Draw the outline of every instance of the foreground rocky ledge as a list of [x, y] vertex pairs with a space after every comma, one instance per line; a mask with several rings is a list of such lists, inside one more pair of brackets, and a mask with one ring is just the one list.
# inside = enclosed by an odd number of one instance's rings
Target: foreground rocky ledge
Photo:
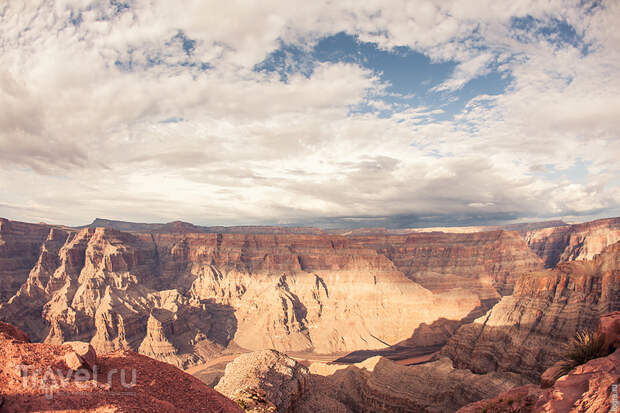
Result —
[[81, 357], [81, 365], [75, 371], [66, 365], [66, 356], [81, 351], [76, 344], [57, 345], [30, 343], [26, 335], [11, 325], [0, 322], [0, 395], [3, 401], [0, 411], [5, 412], [187, 412], [236, 413], [243, 412], [236, 404], [193, 377], [168, 364], [128, 351], [121, 351], [97, 356], [93, 353], [88, 353], [88, 345]]
[[516, 375], [509, 373], [494, 373], [483, 375], [476, 375], [467, 370], [454, 369], [449, 359], [443, 358], [434, 362], [416, 366], [405, 366], [378, 356], [350, 366], [314, 362], [307, 367], [285, 355], [273, 350], [264, 350], [240, 356], [227, 366], [225, 374], [215, 388], [252, 413], [304, 413], [319, 412], [342, 413], [417, 413], [422, 412], [437, 413], [453, 411], [473, 401], [493, 396], [525, 382]]

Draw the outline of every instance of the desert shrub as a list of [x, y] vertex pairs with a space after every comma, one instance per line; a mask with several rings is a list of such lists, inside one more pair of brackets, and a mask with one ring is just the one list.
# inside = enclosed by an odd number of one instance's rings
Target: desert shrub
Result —
[[564, 358], [562, 367], [559, 373], [558, 377], [565, 375], [574, 368], [596, 358], [602, 357], [607, 355], [604, 336], [599, 333], [587, 330], [581, 330], [567, 344], [564, 351]]

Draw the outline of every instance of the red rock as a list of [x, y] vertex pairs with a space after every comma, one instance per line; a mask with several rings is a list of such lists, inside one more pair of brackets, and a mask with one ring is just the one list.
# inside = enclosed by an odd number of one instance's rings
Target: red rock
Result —
[[[236, 404], [190, 375], [172, 366], [129, 351], [119, 351], [98, 356], [97, 373], [82, 371], [81, 377], [67, 369], [60, 362], [68, 347], [41, 343], [33, 344], [15, 340], [4, 333], [0, 335], [0, 388], [4, 397], [3, 412], [23, 412], [27, 411], [50, 412], [64, 411], [79, 412], [102, 412], [106, 411], [131, 412], [180, 412], [237, 413], [244, 412]], [[2, 331], [7, 330], [2, 322]]]
[[65, 354], [65, 362], [68, 368], [72, 370], [76, 371], [81, 368], [82, 368], [83, 364], [84, 364], [82, 359], [80, 357], [75, 351], [72, 351]]
[[64, 345], [72, 347], [72, 351], [66, 354], [65, 359], [67, 366], [73, 370], [77, 370], [83, 367], [92, 370], [96, 365], [97, 359], [95, 350], [90, 343], [74, 341], [75, 342], [65, 342]]
[[564, 363], [563, 361], [558, 361], [552, 366], [547, 369], [541, 376], [541, 382], [540, 384], [541, 388], [547, 388], [552, 386], [560, 376], [559, 375], [563, 369]]
[[[536, 413], [581, 413], [610, 412], [617, 400], [617, 387], [620, 380], [620, 348], [613, 353], [605, 357], [596, 358], [576, 367], [567, 374], [559, 378], [548, 388], [543, 388], [533, 385], [528, 385], [514, 388], [503, 393], [494, 398], [482, 400], [468, 405], [460, 409], [457, 413], [498, 413], [503, 412]], [[606, 331], [605, 327], [614, 323], [607, 323], [611, 319], [618, 317], [617, 312], [602, 317], [600, 331]]]
[[468, 405], [458, 410], [457, 413], [500, 413], [504, 412], [527, 413], [557, 413], [610, 412], [613, 403], [612, 388], [620, 379], [620, 350], [609, 356], [593, 360], [572, 370], [569, 374], [558, 379], [551, 388], [545, 389], [532, 385], [517, 387], [501, 394], [495, 398], [482, 400]]
[[20, 342], [30, 343], [30, 340], [26, 333], [14, 326], [10, 324], [6, 323], [0, 321], [0, 339], [9, 340]]
[[605, 315], [601, 317], [598, 328], [598, 332], [602, 334], [605, 339], [605, 346], [607, 349], [611, 349], [615, 350], [620, 348], [620, 311], [616, 311]]

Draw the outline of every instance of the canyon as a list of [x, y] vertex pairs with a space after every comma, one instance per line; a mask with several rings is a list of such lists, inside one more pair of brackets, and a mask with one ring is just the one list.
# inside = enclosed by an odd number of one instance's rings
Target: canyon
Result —
[[131, 349], [181, 367], [186, 367], [207, 360], [229, 348], [252, 350], [271, 348], [282, 351], [332, 354], [384, 348], [407, 339], [423, 323], [429, 324], [440, 318], [460, 320], [477, 311], [483, 314], [487, 307], [513, 288], [515, 274], [542, 268], [542, 263], [517, 233], [500, 231], [465, 234], [419, 233], [403, 235], [377, 235], [251, 234], [186, 232], [187, 225], [172, 225], [173, 232], [128, 232], [102, 227], [75, 230], [37, 225], [28, 226], [32, 232], [11, 230], [18, 223], [3, 223], [2, 237], [23, 243], [40, 240], [38, 256], [31, 251], [16, 264], [5, 266], [22, 271], [12, 277], [23, 282], [14, 295], [0, 305], [0, 317], [19, 326], [35, 340], [54, 343], [72, 340], [90, 341], [97, 351]]
[[[0, 218], [0, 319], [21, 328], [33, 340], [50, 346], [77, 340], [90, 343], [98, 354], [129, 350], [191, 371], [210, 361], [227, 360], [208, 381], [226, 389], [225, 365], [239, 355], [270, 350], [278, 355], [262, 354], [252, 374], [267, 368], [265, 376], [273, 372], [260, 363], [273, 359], [272, 369], [284, 363], [304, 389], [305, 407], [316, 405], [313, 394], [332, 405], [332, 411], [364, 411], [363, 406], [373, 406], [371, 411], [450, 411], [528, 383], [538, 383], [541, 374], [561, 357], [562, 343], [581, 329], [594, 328], [602, 315], [620, 309], [620, 217], [573, 225], [555, 221], [507, 227], [397, 230], [373, 229], [342, 231], [297, 227], [200, 227], [178, 221], [168, 224], [133, 224], [99, 219], [83, 228], [21, 223]], [[340, 364], [303, 362], [324, 355]], [[277, 411], [302, 411], [301, 405]], [[243, 369], [233, 375], [247, 377]]]

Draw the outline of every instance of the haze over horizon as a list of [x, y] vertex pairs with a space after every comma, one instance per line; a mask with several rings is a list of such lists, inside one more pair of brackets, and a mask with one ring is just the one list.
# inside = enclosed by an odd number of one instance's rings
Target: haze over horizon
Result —
[[406, 227], [496, 224], [561, 218], [571, 222], [620, 215], [620, 29], [620, 1], [479, 1], [474, 4], [455, 1], [417, 1], [313, 2], [302, 6], [288, 1], [232, 2], [188, 1], [183, 8], [166, 1], [68, 1], [12, 2], [0, 7], [0, 216], [20, 221], [83, 225], [98, 217], [137, 222], [169, 222], [179, 219], [199, 225], [270, 225], [278, 224]]

